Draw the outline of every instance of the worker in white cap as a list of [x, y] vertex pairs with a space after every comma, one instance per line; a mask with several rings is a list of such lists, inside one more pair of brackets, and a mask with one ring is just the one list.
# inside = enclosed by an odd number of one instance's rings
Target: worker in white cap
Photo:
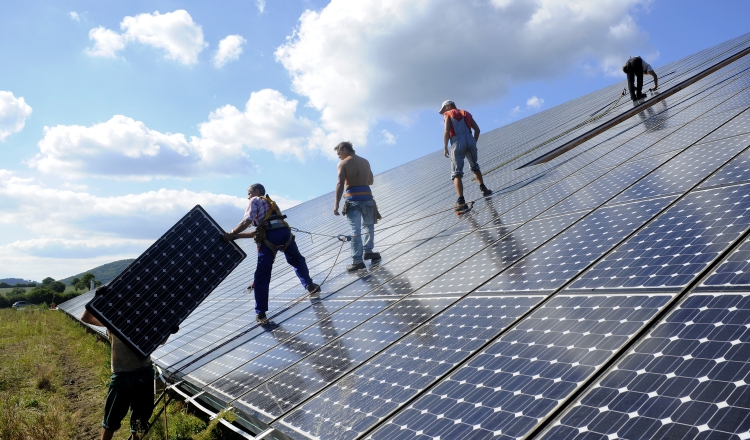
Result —
[[[442, 103], [439, 113], [444, 116], [444, 156], [451, 159], [451, 175], [458, 198], [455, 207], [457, 214], [469, 209], [464, 199], [462, 182], [464, 159], [468, 160], [470, 168], [479, 184], [480, 191], [485, 198], [493, 193], [485, 186], [477, 159], [477, 143], [480, 133], [480, 129], [470, 113], [464, 110], [458, 109], [453, 101], [447, 100]], [[448, 147], [449, 140], [451, 145], [450, 151]]]

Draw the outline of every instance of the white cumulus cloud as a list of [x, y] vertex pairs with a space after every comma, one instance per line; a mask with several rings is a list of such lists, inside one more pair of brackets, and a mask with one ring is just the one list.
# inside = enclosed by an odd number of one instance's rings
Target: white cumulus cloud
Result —
[[395, 144], [398, 137], [398, 136], [394, 135], [384, 128], [381, 132], [381, 133], [383, 137], [383, 143], [390, 145], [394, 145]]
[[122, 115], [115, 115], [108, 121], [90, 126], [62, 125], [44, 128], [44, 136], [38, 144], [40, 152], [28, 163], [34, 168], [46, 173], [56, 174], [70, 178], [78, 178], [88, 176], [107, 176], [146, 180], [156, 177], [192, 177], [199, 174], [230, 175], [246, 173], [254, 167], [239, 144], [204, 143], [195, 138], [188, 140], [184, 134], [162, 133], [148, 128], [144, 123]]
[[227, 63], [238, 59], [243, 50], [242, 46], [247, 42], [241, 35], [229, 35], [220, 41], [218, 50], [217, 50], [213, 59], [215, 67], [220, 68], [227, 64]]
[[646, 46], [647, 37], [637, 26], [630, 15], [631, 9], [649, 0], [480, 0], [469, 2], [456, 2], [452, 0], [332, 0], [324, 9], [302, 13], [297, 31], [275, 52], [276, 57], [291, 74], [294, 90], [308, 99], [311, 106], [320, 111], [322, 128], [362, 145], [372, 124], [383, 118], [398, 118], [423, 109], [431, 109], [446, 96], [450, 96], [463, 108], [501, 98], [514, 83], [560, 75], [579, 66], [585, 60], [593, 60], [604, 70], [612, 60], [625, 58], [635, 48]]
[[532, 96], [527, 100], [526, 104], [529, 109], [533, 109], [535, 110], [541, 108], [541, 107], [544, 103], [544, 99], [536, 96]]
[[16, 98], [12, 92], [8, 91], [0, 91], [0, 142], [6, 140], [11, 134], [19, 132], [24, 128], [26, 119], [31, 115], [32, 109], [25, 101], [23, 97]]
[[248, 153], [252, 150], [265, 150], [280, 156], [294, 156], [301, 160], [315, 151], [327, 151], [329, 144], [335, 145], [334, 140], [312, 121], [297, 115], [298, 101], [287, 99], [277, 90], [265, 89], [252, 93], [243, 110], [230, 105], [223, 106], [210, 113], [207, 121], [198, 124], [200, 136], [189, 136], [179, 133], [164, 133], [148, 128], [145, 123], [122, 115], [115, 115], [110, 120], [89, 126], [75, 125], [61, 125], [44, 128], [44, 136], [38, 143], [39, 153], [28, 162], [30, 166], [42, 172], [75, 179], [90, 176], [105, 176], [113, 178], [144, 180], [170, 177], [187, 178], [210, 175], [243, 175], [255, 169]]
[[72, 11], [70, 12], [69, 13], [69, 17], [73, 20], [79, 22], [80, 22], [80, 16], [77, 12], [73, 11]]
[[100, 26], [91, 30], [88, 37], [94, 41], [94, 47], [87, 49], [88, 55], [115, 58], [118, 51], [122, 50], [127, 44], [136, 42], [163, 50], [167, 59], [171, 59], [186, 65], [198, 63], [198, 54], [208, 45], [204, 40], [202, 27], [195, 23], [187, 11], [183, 10], [177, 10], [173, 12], [161, 14], [157, 11], [152, 14], [145, 13], [134, 16], [127, 16], [120, 22], [121, 34]]
[[288, 100], [279, 92], [269, 88], [252, 93], [243, 111], [229, 105], [220, 108], [211, 113], [208, 121], [198, 125], [201, 136], [199, 142], [206, 148], [215, 148], [219, 146], [231, 149], [238, 149], [243, 146], [253, 149], [267, 150], [278, 155], [292, 154], [302, 159], [307, 152], [318, 148], [325, 136], [322, 130], [308, 119], [296, 115], [298, 101]]
[[256, 6], [261, 13], [263, 13], [265, 9], [266, 4], [266, 0], [256, 0], [255, 2]]

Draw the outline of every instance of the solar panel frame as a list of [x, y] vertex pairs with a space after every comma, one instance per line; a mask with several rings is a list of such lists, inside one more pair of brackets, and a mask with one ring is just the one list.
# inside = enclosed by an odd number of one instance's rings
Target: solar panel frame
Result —
[[[148, 357], [172, 332], [240, 263], [248, 255], [235, 243], [222, 241], [224, 230], [200, 205], [196, 205], [158, 240], [109, 283], [105, 291], [98, 294], [86, 305], [86, 309], [110, 331], [139, 356]], [[181, 268], [196, 267], [190, 262], [197, 258], [207, 269], [194, 269], [207, 285], [193, 284], [197, 291], [185, 292], [182, 284], [189, 282], [194, 275], [188, 277]], [[189, 245], [182, 234], [194, 234], [190, 228], [201, 228], [204, 237], [189, 236], [198, 244]], [[158, 310], [147, 301], [161, 302], [164, 309]], [[140, 315], [132, 318], [136, 323], [121, 315], [124, 307], [129, 313], [125, 316]], [[157, 322], [148, 322], [147, 312], [152, 312]], [[155, 283], [162, 289], [149, 289], [149, 283]], [[193, 250], [192, 245], [203, 246], [203, 250]], [[134, 325], [149, 326], [149, 331]], [[215, 255], [220, 253], [226, 253], [224, 258]], [[165, 317], [160, 313], [167, 311], [169, 315]], [[218, 270], [219, 265], [223, 267], [223, 271]], [[164, 258], [162, 264], [157, 260]]]

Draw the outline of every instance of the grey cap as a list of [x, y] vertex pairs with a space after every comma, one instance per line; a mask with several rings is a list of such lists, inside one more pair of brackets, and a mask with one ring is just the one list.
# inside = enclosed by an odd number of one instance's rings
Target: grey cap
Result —
[[450, 100], [447, 100], [443, 102], [439, 110], [439, 113], [442, 113], [443, 109], [448, 105], [453, 105], [455, 106], [454, 102]]

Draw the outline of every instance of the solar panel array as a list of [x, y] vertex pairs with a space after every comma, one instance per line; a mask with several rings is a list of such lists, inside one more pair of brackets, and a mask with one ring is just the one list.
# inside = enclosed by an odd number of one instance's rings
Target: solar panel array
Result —
[[[750, 368], [746, 333], [750, 323], [750, 148], [750, 55], [705, 74], [687, 87], [682, 83], [750, 47], [750, 33], [657, 69], [662, 93], [677, 90], [666, 98], [653, 93], [641, 111], [546, 162], [524, 166], [639, 105], [619, 97], [624, 81], [480, 136], [480, 163], [493, 196], [482, 199], [475, 182], [465, 179], [466, 199], [478, 199], [472, 212], [458, 218], [450, 211], [456, 195], [448, 181], [449, 165], [440, 151], [378, 175], [372, 188], [383, 218], [376, 227], [376, 247], [384, 259], [352, 274], [346, 271], [347, 257], [334, 264], [341, 242], [297, 232], [297, 242], [317, 283], [332, 271], [319, 296], [308, 297], [289, 265], [277, 260], [271, 285], [268, 326], [256, 326], [252, 295], [245, 289], [252, 281], [256, 259], [253, 241], [238, 242], [248, 255], [182, 324], [181, 330], [151, 356], [192, 403], [212, 414], [231, 407], [237, 416], [232, 424], [251, 439], [548, 439], [750, 438]], [[331, 193], [285, 211], [294, 227], [321, 235], [349, 234], [348, 224], [330, 212]], [[80, 312], [84, 298], [60, 306], [72, 314]], [[418, 185], [420, 198], [402, 189]], [[272, 195], [273, 182], [264, 182]]]

